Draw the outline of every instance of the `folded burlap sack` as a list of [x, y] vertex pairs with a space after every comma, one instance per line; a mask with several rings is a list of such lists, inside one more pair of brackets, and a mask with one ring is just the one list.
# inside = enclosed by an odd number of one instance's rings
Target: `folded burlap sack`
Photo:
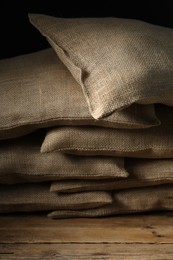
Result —
[[93, 118], [99, 118], [109, 114], [116, 110], [129, 106], [135, 102], [143, 104], [162, 103], [173, 106], [173, 29], [150, 24], [142, 21], [130, 19], [124, 19], [112, 17], [104, 18], [58, 18], [40, 14], [32, 14], [29, 16], [32, 24], [45, 36], [60, 58], [68, 68], [72, 74], [82, 87]]
[[41, 148], [41, 152], [51, 152], [56, 151], [74, 154], [85, 155], [107, 155], [111, 156], [132, 157], [157, 158], [173, 158], [173, 122], [172, 118], [173, 112], [173, 108], [166, 106], [162, 105], [158, 105], [156, 108], [157, 115], [161, 121], [161, 125], [159, 126], [148, 129], [137, 129], [139, 130], [131, 129], [132, 130], [124, 129], [111, 129], [100, 127], [82, 126], [84, 127], [65, 127], [55, 128], [51, 130], [48, 130], [47, 134]]
[[11, 184], [9, 183], [30, 182], [37, 182], [49, 180], [70, 179], [78, 178], [85, 179], [128, 177], [128, 174], [124, 167], [124, 158], [102, 157], [97, 156], [95, 157], [78, 157], [71, 155], [67, 155], [60, 153], [41, 154], [40, 151], [41, 144], [43, 141], [44, 136], [44, 132], [41, 131], [22, 137], [14, 139], [0, 141], [0, 183], [4, 183]]
[[83, 209], [94, 208], [113, 203], [112, 202], [112, 198], [110, 194], [105, 192], [87, 192], [72, 194], [61, 195], [55, 192], [51, 194], [49, 190], [51, 185], [48, 183], [39, 183], [35, 184], [31, 183], [30, 184], [0, 185], [0, 213], [11, 212], [37, 211], [44, 211], [60, 209]]
[[97, 125], [110, 127], [131, 128], [144, 128], [160, 124], [155, 114], [153, 106], [144, 106], [139, 109], [138, 105], [134, 105], [130, 108], [123, 110], [125, 111], [115, 113], [104, 120], [96, 120], [91, 116], [84, 96], [81, 88], [71, 75], [67, 69], [58, 58], [52, 49], [49, 49], [4, 60], [0, 60], [0, 139], [6, 139], [21, 136], [40, 128], [58, 125]]
[[48, 216], [54, 218], [59, 218], [82, 217], [99, 217], [115, 215], [120, 214], [124, 214], [142, 212], [148, 211], [163, 210], [173, 210], [173, 185], [166, 184], [168, 185], [163, 185], [152, 187], [140, 188], [124, 190], [114, 192], [113, 197], [114, 202], [110, 205], [95, 209], [83, 210], [78, 210], [74, 211], [68, 210], [56, 211], [49, 214]]
[[173, 183], [173, 159], [138, 159], [125, 159], [125, 167], [129, 174], [127, 178], [120, 179], [88, 180], [81, 180], [77, 179], [73, 180], [62, 180], [54, 182], [51, 185], [50, 191], [54, 192], [55, 191], [63, 193], [69, 193], [85, 191], [108, 190], [116, 190], [132, 188], [158, 185], [168, 183]]

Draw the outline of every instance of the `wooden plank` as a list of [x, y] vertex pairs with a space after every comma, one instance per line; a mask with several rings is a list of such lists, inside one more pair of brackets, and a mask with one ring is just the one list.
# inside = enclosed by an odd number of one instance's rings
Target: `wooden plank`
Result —
[[111, 218], [87, 219], [74, 219], [52, 220], [43, 215], [17, 215], [19, 216], [10, 215], [0, 217], [0, 243], [53, 243], [94, 243], [166, 243], [173, 243], [173, 213], [164, 213], [162, 214], [137, 215], [125, 216], [119, 216]]
[[172, 244], [163, 244], [159, 245], [153, 244], [97, 244], [93, 245], [87, 244], [44, 244], [40, 245], [28, 244], [21, 244], [17, 245], [0, 245], [0, 259], [48, 259], [46, 260], [63, 259], [77, 260], [84, 259], [100, 259], [134, 259], [138, 260], [140, 259], [145, 260], [163, 259], [168, 260], [173, 260], [173, 248]]

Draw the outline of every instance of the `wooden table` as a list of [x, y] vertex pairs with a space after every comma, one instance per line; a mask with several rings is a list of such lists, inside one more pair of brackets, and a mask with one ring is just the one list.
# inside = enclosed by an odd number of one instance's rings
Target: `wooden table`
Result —
[[173, 213], [166, 213], [158, 214], [145, 214], [94, 219], [75, 219], [51, 220], [42, 214], [0, 215], [0, 258], [5, 260], [10, 259], [48, 259], [52, 260], [57, 259], [68, 259], [72, 260], [85, 259], [89, 260], [92, 259], [136, 259], [140, 260], [147, 259], [173, 259]]

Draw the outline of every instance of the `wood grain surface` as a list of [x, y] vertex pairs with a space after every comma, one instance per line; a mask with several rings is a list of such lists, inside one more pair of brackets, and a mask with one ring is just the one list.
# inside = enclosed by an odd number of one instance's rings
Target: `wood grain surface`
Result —
[[124, 216], [120, 216], [108, 218], [88, 219], [75, 219], [53, 220], [46, 217], [47, 216], [42, 214], [0, 215], [0, 259], [73, 259], [89, 259], [166, 259], [173, 259], [173, 213], [156, 213], [154, 214], [143, 214]]

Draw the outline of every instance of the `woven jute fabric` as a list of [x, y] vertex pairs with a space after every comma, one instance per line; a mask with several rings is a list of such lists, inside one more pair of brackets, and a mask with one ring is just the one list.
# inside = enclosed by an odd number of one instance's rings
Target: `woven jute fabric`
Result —
[[124, 128], [143, 128], [160, 124], [155, 114], [154, 106], [143, 106], [140, 110], [138, 105], [134, 105], [122, 111], [113, 114], [102, 120], [95, 120], [90, 113], [82, 90], [79, 84], [74, 79], [71, 74], [58, 58], [54, 51], [51, 49], [47, 49], [41, 51], [12, 58], [3, 60], [0, 61], [0, 139], [6, 139], [21, 136], [40, 128], [49, 127], [59, 125], [98, 125], [107, 127]]
[[31, 183], [29, 184], [25, 184], [19, 185], [21, 184], [9, 185], [0, 185], [0, 212], [9, 212], [36, 211], [40, 211], [62, 209], [83, 209], [94, 208], [106, 205], [112, 203], [112, 198], [110, 194], [106, 192], [87, 192], [72, 194], [61, 195], [56, 192], [52, 193], [49, 192], [50, 187], [50, 183], [39, 183], [35, 184]]
[[81, 180], [77, 179], [73, 180], [62, 180], [54, 182], [51, 185], [50, 191], [54, 192], [55, 191], [63, 193], [71, 193], [83, 191], [106, 190], [116, 190], [132, 188], [158, 185], [168, 183], [173, 183], [173, 159], [139, 159], [136, 158], [132, 159], [125, 159], [125, 167], [129, 174], [128, 178], [121, 179], [117, 179], [91, 180]]
[[42, 145], [41, 152], [47, 152], [58, 151], [75, 154], [84, 155], [109, 155], [113, 156], [134, 157], [159, 158], [173, 158], [173, 122], [172, 118], [173, 112], [173, 108], [167, 106], [161, 105], [156, 105], [156, 112], [158, 116], [161, 121], [161, 125], [159, 126], [146, 129], [131, 130], [127, 129], [109, 129], [101, 127], [81, 126], [83, 127], [61, 127], [53, 130], [49, 130], [44, 141]]
[[120, 214], [124, 214], [141, 212], [161, 210], [173, 210], [173, 185], [167, 184], [168, 185], [163, 185], [152, 187], [140, 188], [123, 190], [114, 192], [113, 197], [114, 202], [110, 205], [102, 207], [98, 209], [80, 210], [72, 211], [68, 210], [56, 211], [49, 214], [48, 216], [53, 218], [88, 217], [99, 217], [115, 215]]
[[102, 157], [97, 156], [95, 157], [81, 157], [70, 155], [66, 155], [58, 152], [46, 154], [40, 154], [40, 148], [41, 144], [44, 138], [44, 132], [40, 130], [35, 133], [22, 137], [14, 139], [8, 140], [0, 140], [0, 183], [6, 183], [33, 182], [37, 182], [49, 180], [69, 179], [80, 178], [88, 179], [123, 177], [127, 177], [128, 174], [124, 167], [124, 158]]
[[114, 111], [128, 106], [135, 102], [143, 104], [161, 103], [173, 106], [173, 29], [150, 24], [139, 20], [116, 18], [75, 18], [70, 19], [66, 18], [58, 18], [40, 14], [30, 14], [30, 22], [45, 36], [63, 62], [68, 68], [78, 82], [82, 87], [93, 118], [99, 118], [109, 114]]

